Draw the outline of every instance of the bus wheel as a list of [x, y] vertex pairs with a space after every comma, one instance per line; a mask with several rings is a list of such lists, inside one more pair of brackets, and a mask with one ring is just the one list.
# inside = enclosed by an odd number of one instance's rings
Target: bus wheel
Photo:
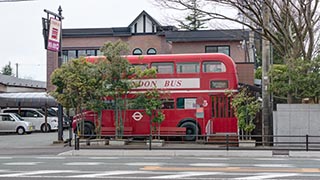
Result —
[[179, 127], [185, 127], [186, 129], [186, 137], [183, 138], [187, 141], [195, 141], [196, 139], [196, 135], [197, 135], [199, 131], [198, 127], [195, 123], [191, 122], [185, 122]]
[[87, 138], [92, 138], [90, 137], [94, 135], [94, 126], [90, 123], [85, 122], [83, 132], [84, 137]]

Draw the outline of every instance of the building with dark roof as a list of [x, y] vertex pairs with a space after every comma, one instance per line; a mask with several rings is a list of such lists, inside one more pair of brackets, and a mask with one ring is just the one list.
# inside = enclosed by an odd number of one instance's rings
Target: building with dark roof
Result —
[[[113, 42], [121, 40], [129, 44], [132, 55], [161, 54], [200, 53], [218, 52], [228, 54], [236, 63], [239, 76], [239, 82], [247, 84], [254, 84], [254, 68], [253, 57], [248, 54], [253, 54], [252, 45], [248, 43], [250, 38], [248, 30], [238, 29], [216, 30], [179, 31], [175, 26], [163, 26], [146, 12], [142, 11], [128, 26], [124, 27], [99, 28], [65, 29], [62, 30], [62, 45], [63, 55], [62, 63], [67, 62], [68, 60], [82, 56], [93, 55], [101, 55], [100, 50], [104, 43], [109, 41]], [[54, 89], [50, 82], [50, 76], [54, 70], [58, 67], [58, 53], [47, 51], [47, 86], [49, 91]]]
[[31, 80], [27, 79], [23, 79], [11, 76], [5, 75], [0, 74], [0, 93], [8, 92], [12, 93], [13, 92], [46, 92], [46, 82], [40, 81]]

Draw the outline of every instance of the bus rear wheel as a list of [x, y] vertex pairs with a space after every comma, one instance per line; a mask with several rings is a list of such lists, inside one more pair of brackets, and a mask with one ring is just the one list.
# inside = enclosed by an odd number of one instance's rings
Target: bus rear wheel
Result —
[[196, 136], [199, 132], [199, 128], [198, 127], [195, 123], [191, 122], [184, 122], [184, 123], [179, 126], [181, 127], [185, 127], [186, 129], [186, 137], [183, 138], [187, 141], [194, 141], [196, 140]]

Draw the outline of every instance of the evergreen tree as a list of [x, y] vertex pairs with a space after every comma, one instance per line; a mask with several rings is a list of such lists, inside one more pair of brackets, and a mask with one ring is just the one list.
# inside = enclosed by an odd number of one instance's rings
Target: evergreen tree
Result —
[[183, 20], [177, 20], [181, 29], [190, 30], [192, 31], [201, 29], [206, 28], [208, 27], [204, 26], [206, 21], [208, 21], [205, 14], [200, 11], [199, 10], [199, 5], [200, 7], [198, 0], [191, 0], [190, 3], [190, 14]]
[[4, 75], [7, 75], [12, 76], [13, 74], [13, 72], [11, 71], [13, 71], [11, 66], [11, 62], [8, 63], [10, 64], [5, 65], [2, 69], [1, 73]]

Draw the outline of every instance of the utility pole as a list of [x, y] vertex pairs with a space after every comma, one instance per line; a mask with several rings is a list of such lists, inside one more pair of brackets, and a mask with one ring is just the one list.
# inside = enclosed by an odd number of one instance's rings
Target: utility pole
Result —
[[[262, 102], [263, 100], [262, 109], [262, 137], [263, 135], [262, 142], [262, 143], [265, 147], [265, 145], [269, 145], [271, 141], [270, 135], [272, 135], [272, 112], [270, 108], [270, 94], [268, 91], [270, 84], [270, 77], [269, 79], [268, 74], [270, 63], [270, 41], [263, 37], [262, 42]], [[263, 1], [262, 9], [263, 23], [263, 33], [265, 33], [269, 30], [270, 22], [270, 10], [267, 4], [265, 4], [269, 2]]]
[[19, 77], [18, 74], [18, 63], [16, 63], [16, 77], [18, 78]]

